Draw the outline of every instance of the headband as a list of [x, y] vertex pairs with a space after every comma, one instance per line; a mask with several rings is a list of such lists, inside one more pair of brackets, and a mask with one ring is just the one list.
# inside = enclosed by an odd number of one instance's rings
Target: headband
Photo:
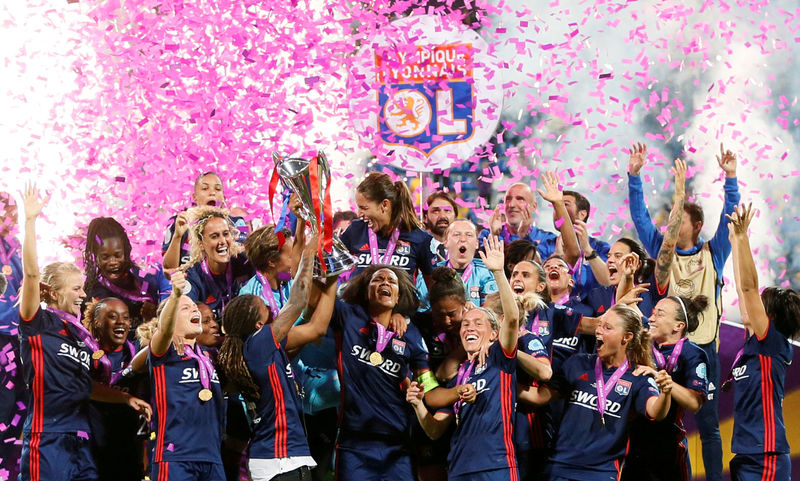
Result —
[[675, 299], [677, 299], [682, 308], [686, 323], [688, 329], [689, 324], [687, 311], [684, 303], [680, 297], [678, 296], [674, 296]]

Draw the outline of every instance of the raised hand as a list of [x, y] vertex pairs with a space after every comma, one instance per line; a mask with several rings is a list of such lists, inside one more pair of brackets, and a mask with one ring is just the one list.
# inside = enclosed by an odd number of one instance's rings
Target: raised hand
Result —
[[736, 156], [733, 152], [729, 150], [725, 150], [723, 145], [724, 144], [720, 143], [720, 155], [715, 156], [720, 167], [725, 173], [726, 177], [736, 177], [737, 160]]
[[537, 189], [537, 191], [542, 198], [551, 203], [563, 201], [563, 194], [559, 186], [557, 175], [553, 172], [544, 172], [540, 177], [544, 189]]
[[528, 234], [530, 228], [533, 222], [532, 220], [534, 211], [534, 207], [528, 203], [522, 211], [522, 219], [517, 230], [518, 235], [522, 237]]
[[675, 197], [685, 198], [685, 189], [687, 166], [687, 162], [679, 158], [674, 160], [674, 168], [671, 170], [675, 178]]
[[39, 192], [35, 183], [28, 183], [23, 191], [20, 192], [23, 202], [26, 219], [36, 219], [41, 213], [43, 208], [50, 199], [50, 195], [48, 194], [42, 199], [39, 198]]
[[587, 228], [585, 222], [577, 219], [573, 223], [573, 227], [575, 231], [581, 250], [585, 253], [591, 253], [593, 249], [589, 241], [589, 236]]
[[185, 272], [178, 270], [172, 273], [170, 280], [172, 287], [172, 292], [175, 297], [179, 297], [183, 295], [186, 285]]
[[634, 143], [631, 149], [627, 149], [630, 156], [629, 158], [628, 173], [633, 176], [638, 176], [641, 169], [646, 161], [647, 153], [647, 148], [646, 144], [638, 143]]
[[481, 251], [478, 251], [481, 258], [486, 268], [493, 272], [496, 271], [500, 271], [504, 269], [504, 250], [503, 241], [501, 241], [494, 235], [489, 235], [484, 241], [484, 247], [485, 253]]
[[495, 235], [499, 235], [506, 220], [505, 214], [503, 212], [500, 205], [497, 205], [494, 209], [490, 218], [489, 223], [491, 234]]
[[726, 216], [730, 221], [729, 226], [730, 236], [747, 236], [747, 231], [751, 221], [756, 212], [752, 207], [752, 203], [746, 205], [742, 204], [739, 206], [735, 206], [733, 214], [726, 214]]
[[621, 297], [617, 299], [616, 303], [627, 305], [631, 307], [636, 306], [643, 300], [639, 295], [647, 291], [650, 285], [649, 283], [644, 283], [635, 286]]
[[289, 199], [289, 208], [292, 213], [298, 218], [302, 218], [302, 203], [296, 192], [292, 192]]
[[618, 266], [619, 271], [626, 277], [633, 277], [636, 271], [639, 267], [641, 265], [641, 261], [636, 253], [631, 252], [623, 256]]
[[175, 237], [181, 238], [187, 232], [189, 224], [189, 214], [185, 211], [178, 214], [175, 221], [174, 232]]

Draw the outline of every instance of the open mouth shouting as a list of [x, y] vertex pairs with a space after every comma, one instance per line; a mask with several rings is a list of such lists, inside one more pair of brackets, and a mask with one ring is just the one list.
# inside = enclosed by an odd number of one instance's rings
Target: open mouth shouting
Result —
[[525, 287], [523, 282], [518, 280], [513, 282], [511, 286], [513, 291], [517, 294], [521, 294], [525, 292]]
[[124, 341], [126, 338], [128, 333], [128, 329], [123, 327], [117, 327], [112, 330], [112, 336], [114, 340], [120, 343]]
[[227, 259], [227, 258], [229, 254], [229, 249], [227, 244], [221, 244], [216, 247], [215, 251], [217, 255], [221, 258]]
[[201, 325], [202, 320], [201, 315], [199, 312], [195, 314], [190, 318], [190, 321], [192, 324]]

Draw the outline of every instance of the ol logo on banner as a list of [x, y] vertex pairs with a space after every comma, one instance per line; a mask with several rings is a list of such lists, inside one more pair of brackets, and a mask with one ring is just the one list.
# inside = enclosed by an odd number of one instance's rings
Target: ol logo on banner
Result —
[[405, 145], [429, 154], [438, 147], [468, 139], [472, 136], [474, 113], [473, 45], [469, 43], [449, 43], [436, 45], [416, 46], [416, 51], [406, 51], [391, 49], [378, 49], [375, 53], [376, 74], [379, 85], [378, 100], [381, 110], [378, 120], [380, 136], [386, 145]]

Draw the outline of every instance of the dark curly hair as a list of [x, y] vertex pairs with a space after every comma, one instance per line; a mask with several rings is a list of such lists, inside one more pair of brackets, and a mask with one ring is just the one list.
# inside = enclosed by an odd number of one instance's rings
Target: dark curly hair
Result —
[[398, 280], [399, 297], [393, 312], [409, 317], [416, 312], [419, 306], [419, 300], [415, 287], [406, 271], [393, 266], [381, 264], [378, 264], [369, 266], [356, 276], [350, 280], [341, 295], [342, 299], [351, 304], [361, 305], [364, 309], [368, 311], [369, 307], [367, 288], [374, 274], [381, 269], [388, 269], [395, 273]]
[[429, 289], [429, 302], [432, 305], [442, 299], [453, 297], [461, 304], [466, 304], [467, 301], [464, 283], [461, 277], [456, 270], [448, 267], [438, 267], [431, 274], [432, 283]]

